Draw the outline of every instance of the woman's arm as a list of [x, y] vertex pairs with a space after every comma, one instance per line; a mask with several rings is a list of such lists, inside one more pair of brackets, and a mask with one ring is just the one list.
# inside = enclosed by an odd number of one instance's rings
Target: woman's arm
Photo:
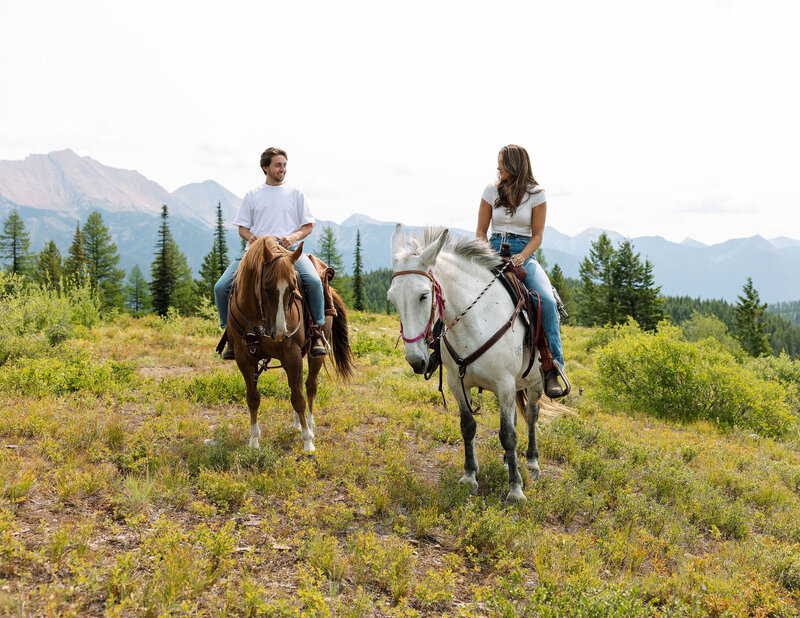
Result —
[[531, 239], [520, 253], [512, 256], [512, 262], [516, 265], [520, 265], [529, 257], [541, 246], [546, 218], [546, 201], [532, 208], [531, 219]]
[[492, 210], [492, 206], [482, 198], [481, 200], [479, 210], [478, 223], [476, 233], [476, 238], [481, 239], [488, 242], [487, 234], [491, 220]]

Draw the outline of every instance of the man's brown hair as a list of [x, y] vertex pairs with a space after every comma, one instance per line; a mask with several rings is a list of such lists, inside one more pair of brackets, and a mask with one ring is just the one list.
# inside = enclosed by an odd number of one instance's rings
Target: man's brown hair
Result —
[[271, 163], [273, 157], [280, 155], [288, 158], [286, 151], [278, 148], [273, 147], [269, 147], [262, 153], [260, 161], [260, 166], [263, 170], [264, 167], [269, 167]]

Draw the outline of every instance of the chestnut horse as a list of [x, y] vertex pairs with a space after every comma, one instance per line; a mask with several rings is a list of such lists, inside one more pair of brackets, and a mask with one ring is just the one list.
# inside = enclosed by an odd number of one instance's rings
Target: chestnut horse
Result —
[[[260, 394], [257, 388], [258, 377], [271, 359], [278, 360], [286, 373], [291, 392], [291, 404], [294, 411], [294, 427], [301, 430], [305, 453], [314, 451], [313, 403], [317, 391], [318, 375], [326, 357], [308, 357], [308, 375], [305, 383], [307, 396], [302, 393], [303, 359], [308, 349], [305, 311], [302, 303], [294, 264], [302, 253], [303, 243], [293, 252], [283, 249], [272, 236], [264, 236], [255, 240], [242, 258], [235, 274], [229, 304], [227, 333], [235, 353], [235, 359], [246, 383], [246, 398], [250, 413], [250, 447], [259, 448], [260, 429], [258, 423]], [[352, 376], [354, 364], [349, 344], [346, 309], [342, 300], [334, 289], [330, 289], [337, 316], [328, 316], [323, 331], [332, 348], [334, 372], [340, 377], [346, 379]]]

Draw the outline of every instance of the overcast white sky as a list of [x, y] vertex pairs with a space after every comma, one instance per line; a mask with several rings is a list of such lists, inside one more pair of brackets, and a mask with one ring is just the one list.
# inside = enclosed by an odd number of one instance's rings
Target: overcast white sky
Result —
[[140, 2], [0, 0], [0, 160], [67, 148], [111, 166], [136, 170], [172, 191], [182, 185], [212, 178], [240, 196], [263, 180], [257, 157], [270, 144], [289, 150], [289, 181], [305, 190], [316, 217], [340, 222], [356, 211], [383, 220], [474, 227], [482, 188], [494, 178], [498, 148], [516, 142], [530, 150], [536, 178], [548, 192], [548, 224], [572, 236], [590, 227], [611, 229], [629, 236], [660, 235], [677, 242], [688, 236], [707, 243], [751, 235], [800, 237], [800, 82], [798, 78], [800, 3], [792, 1], [682, 0], [664, 2], [576, 0], [572, 2], [300, 1], [269, 2], [145, 1]]

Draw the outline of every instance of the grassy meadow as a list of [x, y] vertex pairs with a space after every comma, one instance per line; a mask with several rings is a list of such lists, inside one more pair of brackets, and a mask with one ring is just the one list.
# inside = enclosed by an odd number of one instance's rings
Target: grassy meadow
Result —
[[[458, 485], [463, 459], [457, 407], [448, 393], [449, 411], [443, 409], [435, 383], [413, 374], [404, 360], [395, 316], [350, 313], [351, 337], [359, 371], [348, 385], [323, 374], [316, 407], [316, 457], [304, 457], [299, 433], [293, 429], [285, 377], [279, 369], [261, 375], [261, 450], [250, 450], [243, 380], [234, 363], [221, 361], [214, 352], [217, 332], [212, 319], [150, 316], [103, 319], [88, 312], [75, 319], [76, 298], [61, 307], [61, 329], [54, 329], [56, 299], [35, 323], [36, 309], [16, 297], [0, 321], [0, 461], [0, 614], [15, 616], [113, 615], [292, 616], [787, 616], [800, 614], [800, 442], [797, 438], [797, 367], [785, 359], [759, 369], [703, 341], [670, 348], [680, 335], [667, 329], [653, 339], [630, 326], [618, 329], [563, 328], [567, 367], [575, 389], [563, 406], [548, 406], [540, 424], [541, 478], [525, 481], [526, 503], [506, 506], [507, 476], [503, 468], [496, 400], [485, 393], [476, 442], [480, 465], [478, 497]], [[520, 417], [518, 449], [522, 458], [527, 440]], [[9, 336], [22, 314], [30, 327]]]

